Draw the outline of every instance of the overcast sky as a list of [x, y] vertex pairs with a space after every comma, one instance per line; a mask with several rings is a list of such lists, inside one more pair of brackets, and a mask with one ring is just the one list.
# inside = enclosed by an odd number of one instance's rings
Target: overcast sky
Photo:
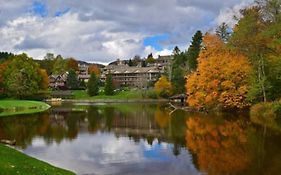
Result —
[[29, 55], [37, 59], [42, 59], [47, 52], [51, 52], [56, 54], [60, 54], [65, 57], [71, 57], [90, 62], [96, 62], [107, 63], [118, 58], [125, 59], [131, 58], [135, 55], [145, 56], [151, 52], [156, 56], [170, 54], [172, 49], [177, 45], [183, 50], [187, 48], [193, 34], [198, 30], [205, 32], [213, 28], [222, 22], [226, 22], [233, 26], [233, 15], [242, 7], [252, 2], [254, 0], [0, 0], [0, 51], [6, 51], [16, 53], [26, 52]]

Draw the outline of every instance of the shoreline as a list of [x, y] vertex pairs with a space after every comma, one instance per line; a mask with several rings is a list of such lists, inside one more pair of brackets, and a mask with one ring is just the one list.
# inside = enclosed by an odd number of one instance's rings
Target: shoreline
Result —
[[91, 100], [85, 99], [62, 99], [61, 102], [65, 102], [82, 103], [156, 103], [161, 102], [161, 103], [165, 102], [169, 102], [169, 100], [167, 99], [89, 99]]
[[2, 173], [7, 174], [37, 174], [64, 175], [72, 175], [76, 174], [76, 173], [69, 170], [58, 167], [49, 163], [33, 157], [28, 155], [17, 149], [13, 147], [2, 144], [0, 144], [0, 169]]
[[22, 100], [0, 100], [0, 117], [6, 117], [16, 115], [26, 114], [30, 114], [42, 112], [48, 110], [51, 106], [48, 104], [42, 101], [38, 101]]

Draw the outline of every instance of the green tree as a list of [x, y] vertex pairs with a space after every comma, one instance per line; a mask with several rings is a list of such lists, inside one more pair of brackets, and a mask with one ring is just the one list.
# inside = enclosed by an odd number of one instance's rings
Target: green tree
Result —
[[281, 2], [273, 0], [260, 0], [256, 5], [245, 9], [241, 10], [242, 18], [238, 21], [238, 25], [234, 28], [234, 32], [230, 38], [229, 45], [237, 49], [246, 55], [249, 59], [254, 68], [254, 73], [252, 76], [252, 81], [251, 88], [248, 95], [249, 100], [253, 101], [253, 102], [273, 100], [281, 96], [280, 84], [280, 80], [281, 68], [279, 64], [280, 59], [281, 55], [280, 49], [281, 37], [281, 27], [280, 22]]
[[74, 90], [79, 88], [79, 82], [76, 72], [72, 69], [70, 69], [67, 76], [66, 84], [68, 88]]
[[188, 63], [188, 69], [191, 73], [191, 71], [195, 71], [197, 67], [198, 63], [197, 59], [199, 55], [202, 45], [202, 33], [201, 31], [197, 31], [193, 37], [192, 40], [190, 47], [188, 49], [187, 54], [186, 52]]
[[0, 52], [0, 63], [5, 61], [14, 56], [14, 54], [6, 52]]
[[65, 72], [67, 68], [66, 59], [65, 61], [61, 55], [59, 55], [55, 58], [52, 72], [52, 74], [59, 75], [65, 73]]
[[111, 74], [108, 74], [106, 78], [105, 87], [104, 91], [105, 89], [105, 95], [114, 95], [114, 87], [113, 83], [112, 76]]
[[99, 91], [99, 80], [96, 75], [95, 73], [91, 73], [91, 74], [90, 78], [88, 82], [88, 86], [86, 87], [88, 87], [87, 92], [89, 96], [94, 96], [98, 95]]
[[52, 73], [55, 61], [55, 59], [54, 54], [50, 53], [47, 53], [43, 60], [39, 60], [38, 63], [39, 63], [41, 68], [46, 70], [48, 75], [51, 75]]
[[131, 59], [129, 59], [128, 64], [129, 67], [132, 67], [133, 65], [133, 63]]
[[174, 94], [185, 93], [185, 78], [184, 78], [187, 71], [186, 69], [187, 65], [187, 61], [186, 54], [178, 49], [176, 46], [173, 52], [174, 54], [174, 58], [172, 62], [171, 80], [173, 88], [173, 92]]
[[155, 59], [153, 58], [153, 54], [151, 53], [147, 56], [146, 63], [152, 64], [155, 63]]
[[228, 42], [229, 39], [231, 34], [230, 30], [231, 30], [228, 25], [224, 22], [219, 26], [217, 27], [216, 31], [216, 35], [218, 35], [225, 43]]
[[8, 95], [12, 97], [19, 98], [21, 99], [35, 94], [39, 91], [42, 78], [38, 73], [39, 67], [34, 61], [25, 54], [20, 54], [22, 55], [17, 55], [13, 57], [6, 70], [4, 74], [4, 84], [5, 90]]

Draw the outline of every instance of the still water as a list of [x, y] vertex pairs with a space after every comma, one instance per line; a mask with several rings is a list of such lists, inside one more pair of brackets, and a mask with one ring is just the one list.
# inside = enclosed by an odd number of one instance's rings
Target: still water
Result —
[[23, 115], [14, 117], [0, 118], [0, 139], [14, 139], [18, 142], [16, 148], [29, 155], [63, 168], [71, 170], [79, 174], [143, 174], [168, 175], [187, 174], [191, 175], [204, 174], [216, 175], [233, 174], [281, 174], [281, 126], [276, 123], [256, 120], [252, 122], [247, 114], [203, 114], [189, 113], [179, 110], [172, 113], [166, 104], [74, 104], [55, 105], [47, 112], [31, 115]]

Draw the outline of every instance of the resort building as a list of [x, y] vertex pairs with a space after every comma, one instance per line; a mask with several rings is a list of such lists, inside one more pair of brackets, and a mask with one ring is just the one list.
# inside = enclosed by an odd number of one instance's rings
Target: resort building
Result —
[[101, 76], [101, 81], [105, 81], [107, 75], [110, 74], [112, 75], [112, 78], [114, 82], [117, 86], [129, 87], [146, 88], [151, 84], [152, 84], [157, 81], [163, 72], [163, 69], [159, 69], [158, 67], [130, 67], [127, 65], [109, 65], [104, 68], [103, 73]]
[[85, 82], [89, 82], [88, 81], [90, 77], [89, 70], [89, 66], [86, 64], [79, 64], [78, 67], [79, 68], [78, 72], [79, 70], [78, 75], [79, 80], [84, 80]]

